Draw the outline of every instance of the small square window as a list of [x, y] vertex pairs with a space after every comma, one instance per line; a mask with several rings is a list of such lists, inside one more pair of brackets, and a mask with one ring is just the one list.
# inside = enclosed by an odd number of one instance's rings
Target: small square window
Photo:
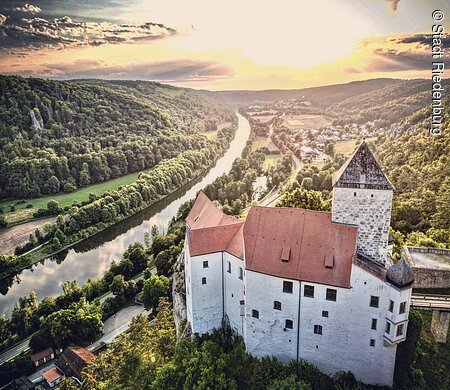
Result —
[[274, 306], [272, 307], [276, 310], [281, 310], [281, 302], [277, 301], [274, 301]]
[[373, 307], [378, 308], [379, 306], [379, 297], [377, 296], [371, 296], [370, 301], [370, 306]]
[[284, 293], [288, 293], [292, 294], [293, 292], [293, 282], [287, 281], [283, 281], [283, 291]]
[[289, 329], [293, 329], [293, 321], [288, 319], [285, 322], [285, 328]]
[[203, 261], [203, 268], [209, 268], [209, 264], [208, 261]]
[[228, 261], [227, 266], [228, 266], [227, 271], [229, 273], [231, 273], [231, 263], [232, 262]]
[[259, 319], [259, 312], [258, 310], [254, 310], [253, 308], [252, 313], [252, 317], [255, 318]]
[[398, 336], [402, 336], [404, 331], [404, 324], [400, 324], [399, 326], [398, 324], [396, 335]]
[[314, 298], [314, 286], [309, 285], [305, 285], [304, 288], [304, 295], [305, 297], [309, 297]]
[[389, 311], [392, 312], [393, 312], [394, 308], [394, 301], [390, 300], [389, 307]]
[[202, 285], [208, 284], [207, 283], [206, 277], [202, 277]]
[[243, 277], [243, 268], [241, 267], [239, 267], [239, 272], [238, 270], [239, 274], [238, 275], [239, 279], [241, 279], [242, 281]]
[[326, 300], [332, 301], [336, 301], [337, 295], [337, 290], [333, 289], [327, 289], [326, 292]]
[[354, 192], [354, 196], [355, 198], [357, 194], [355, 193], [357, 192]]
[[375, 340], [374, 339], [370, 339], [370, 345], [371, 347], [375, 347]]
[[377, 328], [377, 319], [372, 318], [371, 329], [376, 330]]
[[322, 317], [329, 317], [329, 312], [327, 311], [322, 311]]
[[322, 335], [322, 326], [320, 325], [314, 325], [314, 332], [315, 334], [319, 334]]
[[406, 311], [406, 302], [401, 302], [400, 305], [399, 310], [399, 314], [404, 314]]
[[388, 333], [389, 334], [391, 329], [391, 325], [390, 322], [386, 322], [385, 333]]

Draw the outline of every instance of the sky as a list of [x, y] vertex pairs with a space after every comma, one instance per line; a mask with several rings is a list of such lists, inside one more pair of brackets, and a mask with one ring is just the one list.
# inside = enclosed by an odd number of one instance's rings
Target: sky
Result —
[[[446, 0], [205, 0], [49, 0], [31, 2], [0, 0], [0, 73], [59, 79], [90, 78], [151, 80], [182, 86], [215, 90], [246, 89], [299, 88], [383, 77], [402, 78], [431, 78], [431, 36], [433, 24], [442, 24], [445, 30], [450, 32], [450, 1]], [[444, 33], [443, 43], [448, 61], [450, 45], [450, 36]], [[433, 10], [441, 10], [444, 14], [444, 20], [437, 22], [432, 19]]]

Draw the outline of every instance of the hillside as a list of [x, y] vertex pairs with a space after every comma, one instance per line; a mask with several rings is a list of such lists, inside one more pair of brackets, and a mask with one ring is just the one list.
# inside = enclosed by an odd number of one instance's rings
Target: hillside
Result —
[[443, 135], [439, 137], [429, 135], [430, 112], [428, 108], [420, 110], [402, 121], [399, 127], [401, 132], [397, 137], [390, 136], [380, 142], [378, 150], [385, 169], [396, 190], [394, 201], [393, 216], [394, 228], [406, 232], [419, 230], [424, 231], [431, 227], [446, 229], [450, 229], [450, 98], [446, 98], [443, 103], [446, 106], [442, 128]]
[[175, 157], [185, 150], [200, 149], [207, 145], [207, 138], [200, 134], [206, 130], [216, 129], [221, 122], [233, 120], [232, 112], [207, 99], [202, 98], [188, 90], [154, 83], [124, 82], [109, 83], [92, 80], [85, 82], [64, 82], [12, 76], [0, 76], [0, 171], [0, 198], [27, 198], [62, 192], [70, 192], [80, 187], [105, 181], [155, 166], [163, 159]]
[[402, 80], [394, 79], [381, 78], [368, 80], [351, 82], [344, 84], [340, 84], [300, 89], [284, 90], [274, 90], [248, 91], [244, 90], [226, 91], [211, 91], [203, 90], [195, 91], [200, 95], [205, 96], [224, 103], [235, 105], [245, 105], [264, 102], [270, 102], [289, 99], [302, 99], [310, 101], [319, 107], [324, 108], [346, 99], [389, 86], [396, 85]]
[[[379, 125], [384, 126], [389, 125], [411, 115], [418, 110], [430, 104], [430, 84], [428, 80], [406, 80], [372, 91], [368, 91], [360, 95], [353, 96], [332, 105], [327, 110], [336, 116], [335, 124], [358, 123], [379, 120]], [[446, 79], [445, 84], [448, 90], [450, 83]]]

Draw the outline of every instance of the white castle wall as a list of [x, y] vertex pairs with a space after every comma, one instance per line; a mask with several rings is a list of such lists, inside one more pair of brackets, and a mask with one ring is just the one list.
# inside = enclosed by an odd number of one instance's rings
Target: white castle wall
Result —
[[[298, 358], [297, 357], [298, 307], [300, 281], [284, 279], [247, 270], [245, 280], [246, 293], [245, 296], [246, 311], [245, 322], [245, 341], [247, 350], [253, 355], [262, 357], [268, 355], [275, 356], [285, 362]], [[293, 294], [283, 293], [283, 280], [285, 280], [293, 282]], [[285, 319], [289, 319], [293, 321], [293, 329], [285, 329]], [[275, 300], [281, 302], [281, 310], [274, 310], [273, 305]], [[259, 319], [252, 318], [252, 309], [259, 311]]]
[[380, 262], [385, 263], [388, 251], [388, 239], [391, 214], [393, 191], [389, 190], [361, 189], [333, 187], [332, 215], [332, 221], [337, 222], [358, 225], [357, 240], [357, 247], [360, 252]]
[[[240, 335], [243, 335], [243, 328], [244, 316], [240, 316], [240, 301], [244, 299], [244, 264], [242, 260], [224, 251], [224, 271], [225, 281], [224, 285], [225, 293], [224, 291], [225, 300], [225, 312], [228, 316], [231, 328]], [[239, 278], [239, 269], [242, 269], [242, 279]], [[228, 272], [228, 261], [231, 265], [231, 272]]]

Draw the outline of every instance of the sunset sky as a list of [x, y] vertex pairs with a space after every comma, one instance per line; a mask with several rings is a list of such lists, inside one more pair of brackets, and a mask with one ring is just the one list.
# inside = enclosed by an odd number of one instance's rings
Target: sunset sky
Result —
[[[274, 1], [254, 0], [136, 0], [132, 1], [106, 0], [51, 0], [26, 2], [2, 0], [0, 4], [0, 73], [61, 79], [86, 78], [140, 79], [157, 81], [195, 88], [232, 89], [297, 88], [381, 77], [405, 78], [430, 77], [431, 59], [430, 52], [432, 19], [432, 11], [438, 9], [444, 12], [446, 18], [441, 22], [450, 33], [450, 0], [283, 0]], [[450, 38], [447, 34], [444, 41], [448, 58]]]

